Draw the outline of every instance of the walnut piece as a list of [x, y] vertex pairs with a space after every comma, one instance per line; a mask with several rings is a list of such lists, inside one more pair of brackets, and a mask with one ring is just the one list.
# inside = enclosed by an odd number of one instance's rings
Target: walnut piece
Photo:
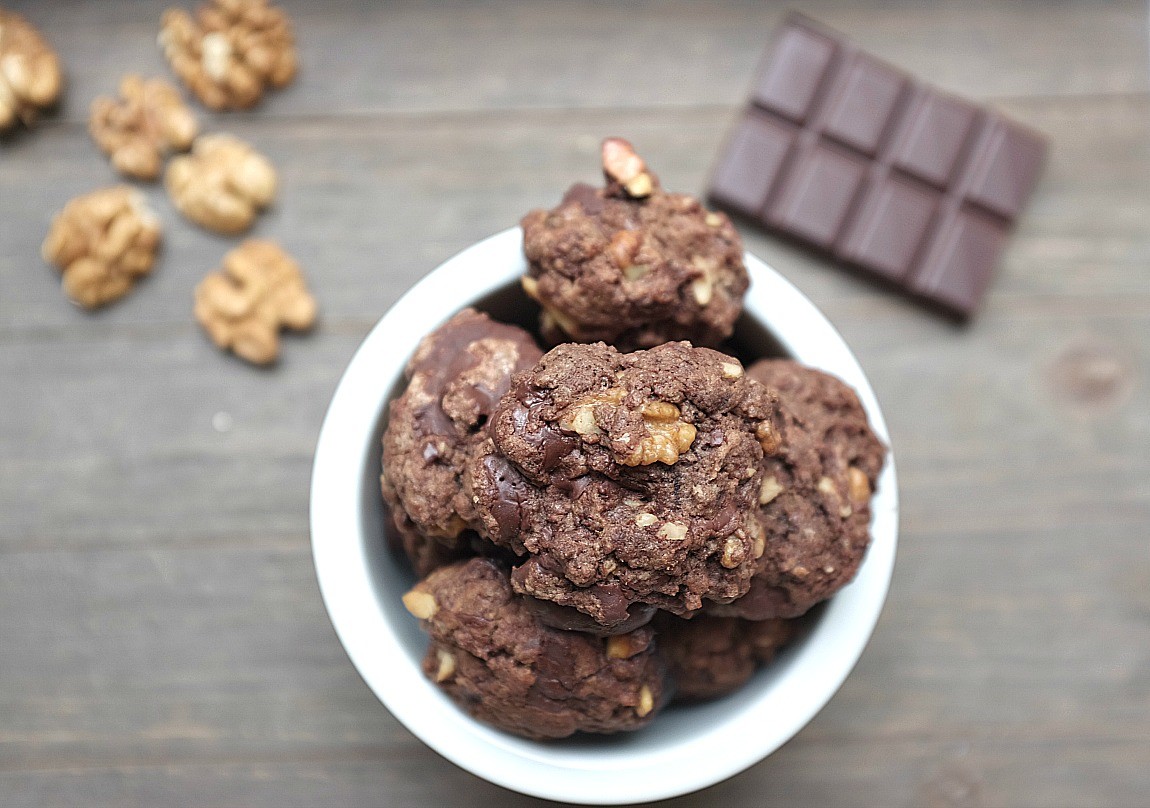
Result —
[[604, 434], [595, 420], [595, 409], [602, 405], [617, 405], [624, 399], [625, 391], [620, 388], [610, 388], [583, 399], [572, 406], [560, 420], [560, 425], [563, 429], [574, 432], [585, 437]]
[[195, 289], [195, 317], [220, 348], [230, 349], [243, 359], [256, 364], [269, 364], [278, 357], [278, 333], [281, 327], [304, 330], [312, 326], [316, 317], [316, 302], [307, 289], [300, 269], [294, 260], [274, 242], [250, 239], [223, 257], [223, 272], [209, 274]]
[[654, 706], [653, 694], [647, 685], [643, 685], [640, 689], [639, 694], [638, 703], [635, 709], [636, 713], [639, 717], [643, 717], [650, 713]]
[[744, 370], [741, 364], [735, 361], [723, 362], [721, 365], [722, 376], [727, 379], [736, 379], [741, 378], [744, 374]]
[[755, 434], [762, 448], [767, 455], [771, 455], [777, 452], [781, 448], [782, 442], [781, 436], [773, 423], [768, 420], [764, 420], [756, 426]]
[[227, 134], [213, 134], [200, 137], [194, 143], [191, 154], [179, 156], [171, 161], [165, 176], [165, 185], [176, 207], [189, 219], [207, 229], [224, 234], [235, 234], [247, 230], [252, 224], [259, 210], [269, 205], [275, 197], [277, 180], [275, 171], [270, 162], [242, 140]]
[[862, 470], [854, 466], [848, 467], [848, 496], [851, 501], [858, 505], [866, 504], [869, 500], [872, 493], [869, 480], [866, 474]]
[[282, 88], [291, 82], [297, 71], [297, 57], [291, 23], [284, 11], [265, 0], [212, 0], [197, 10], [195, 18], [183, 9], [168, 9], [162, 19], [159, 43], [173, 70], [205, 106], [215, 110], [250, 108], [256, 104], [268, 88]]
[[650, 642], [633, 632], [607, 637], [606, 648], [606, 654], [609, 659], [628, 659], [646, 650], [650, 646]]
[[434, 616], [438, 609], [438, 603], [433, 595], [417, 589], [412, 589], [401, 597], [406, 609], [414, 616], [419, 619], [426, 620]]
[[621, 138], [606, 138], [602, 144], [602, 163], [604, 172], [609, 180], [619, 183], [632, 198], [645, 198], [653, 192], [654, 184], [644, 161], [636, 153], [631, 143]]
[[121, 79], [119, 100], [103, 96], [94, 100], [90, 108], [89, 132], [97, 144], [111, 159], [113, 165], [122, 175], [145, 180], [153, 180], [159, 176], [163, 160], [170, 151], [188, 151], [198, 132], [198, 124], [190, 109], [185, 105], [178, 90], [169, 82], [156, 78], [145, 81], [139, 75], [129, 74]]
[[21, 122], [28, 127], [33, 124], [39, 111], [52, 105], [58, 99], [63, 81], [59, 58], [38, 31], [20, 15], [0, 9], [0, 133]]
[[[640, 411], [646, 433], [629, 442], [634, 446], [625, 454], [616, 456], [617, 461], [626, 466], [650, 465], [656, 462], [673, 465], [681, 454], [689, 450], [696, 436], [696, 426], [681, 420], [680, 408], [667, 402], [657, 401], [644, 404]], [[559, 422], [561, 428], [587, 438], [605, 435], [597, 421], [596, 411], [600, 406], [619, 407], [627, 392], [620, 388], [609, 388], [579, 401], [570, 407]]]
[[143, 195], [137, 190], [122, 185], [95, 191], [71, 200], [53, 220], [42, 248], [42, 257], [62, 270], [64, 291], [74, 302], [87, 308], [98, 308], [127, 294], [137, 279], [149, 273], [153, 266], [161, 235], [159, 220], [146, 204]]
[[443, 682], [451, 678], [454, 674], [456, 670], [456, 663], [454, 655], [441, 648], [437, 650], [437, 671], [435, 677], [435, 682]]
[[778, 497], [784, 490], [773, 474], [769, 476], [765, 476], [761, 484], [759, 498], [759, 503], [764, 506], [768, 504]]
[[667, 402], [651, 402], [644, 405], [641, 411], [647, 432], [645, 436], [641, 437], [631, 454], [619, 460], [626, 466], [649, 465], [658, 461], [671, 466], [677, 462], [681, 454], [689, 450], [696, 436], [696, 429], [694, 425], [680, 420], [681, 414], [679, 408]]

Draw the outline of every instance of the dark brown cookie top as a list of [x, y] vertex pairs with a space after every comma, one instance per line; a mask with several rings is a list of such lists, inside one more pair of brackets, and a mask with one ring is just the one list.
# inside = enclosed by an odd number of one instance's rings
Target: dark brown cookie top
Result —
[[748, 594], [732, 604], [707, 607], [710, 613], [737, 615], [754, 619], [798, 616], [843, 587], [855, 576], [869, 543], [870, 499], [885, 458], [885, 448], [868, 424], [866, 414], [854, 391], [838, 378], [789, 360], [763, 360], [750, 367], [747, 374], [778, 393], [782, 450], [766, 460], [759, 500], [766, 545]]
[[531, 336], [520, 328], [495, 322], [473, 309], [465, 309], [423, 340], [407, 366], [408, 387], [392, 402], [383, 442], [382, 492], [409, 553], [418, 547], [417, 569], [427, 571], [425, 562], [449, 557], [422, 542], [422, 536], [454, 546], [459, 535], [474, 519], [471, 496], [463, 484], [462, 473], [466, 460], [502, 395], [509, 389], [512, 374], [531, 367], [541, 355]]
[[654, 651], [652, 630], [645, 627], [610, 639], [551, 628], [541, 624], [511, 588], [506, 569], [490, 559], [473, 559], [436, 570], [404, 596], [405, 607], [419, 619], [432, 640], [422, 666], [426, 675], [472, 716], [506, 731], [533, 739], [564, 738], [576, 732], [609, 733], [637, 729], [650, 721], [664, 702], [664, 668]]
[[543, 306], [542, 335], [554, 343], [605, 341], [625, 350], [686, 338], [700, 345], [715, 345], [730, 336], [749, 282], [744, 265], [741, 239], [725, 214], [709, 211], [689, 195], [665, 192], [626, 142], [615, 138], [604, 141], [605, 188], [574, 184], [554, 210], [535, 210], [523, 217], [524, 249], [529, 265], [523, 288]]
[[665, 661], [675, 689], [674, 701], [696, 701], [716, 698], [737, 690], [748, 680], [758, 666], [771, 661], [778, 650], [794, 636], [794, 621], [778, 619], [751, 621], [738, 618], [702, 615], [686, 620], [661, 613], [654, 622], [658, 651]]
[[681, 613], [701, 607], [703, 598], [726, 602], [745, 593], [762, 543], [756, 504], [761, 486], [764, 451], [777, 451], [774, 399], [764, 386], [747, 378], [736, 359], [682, 342], [627, 354], [602, 344], [566, 344], [553, 349], [529, 372], [519, 375], [496, 411], [488, 428], [490, 439], [480, 445], [468, 470], [480, 523], [488, 538], [529, 557], [512, 573], [515, 590], [587, 613], [607, 632], [633, 618], [632, 605], [638, 602]]

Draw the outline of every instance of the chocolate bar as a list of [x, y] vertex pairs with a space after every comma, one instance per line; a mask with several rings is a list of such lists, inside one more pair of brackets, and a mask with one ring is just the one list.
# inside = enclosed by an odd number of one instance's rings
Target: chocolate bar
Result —
[[1034, 188], [1046, 154], [1045, 138], [996, 112], [942, 92], [869, 55], [833, 31], [799, 14], [789, 15], [756, 84], [750, 104], [730, 136], [710, 183], [709, 198], [714, 205], [751, 218], [769, 229], [808, 244], [963, 316], [972, 314], [983, 297], [1012, 226]]

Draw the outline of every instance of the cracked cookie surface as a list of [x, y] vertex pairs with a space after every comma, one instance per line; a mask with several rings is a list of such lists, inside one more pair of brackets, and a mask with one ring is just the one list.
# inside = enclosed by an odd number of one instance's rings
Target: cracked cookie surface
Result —
[[532, 739], [564, 738], [577, 732], [608, 733], [637, 729], [652, 720], [664, 702], [664, 671], [661, 659], [654, 653], [653, 632], [645, 626], [625, 635], [605, 638], [551, 628], [540, 623], [511, 588], [506, 568], [493, 560], [476, 558], [437, 569], [404, 596], [405, 607], [420, 620], [432, 639], [422, 665], [424, 673], [472, 716], [503, 730]]
[[565, 344], [552, 350], [529, 372], [519, 375], [493, 415], [487, 437], [472, 457], [468, 473], [481, 532], [525, 558], [511, 574], [515, 591], [582, 612], [605, 634], [634, 623], [638, 603], [682, 614], [701, 607], [704, 598], [727, 602], [745, 593], [762, 547], [756, 504], [761, 486], [764, 452], [777, 450], [774, 397], [764, 386], [746, 377], [739, 362], [716, 351], [679, 342], [625, 355], [604, 344]]
[[[744, 264], [741, 240], [726, 214], [707, 211], [695, 197], [664, 191], [624, 140], [611, 138], [604, 143], [605, 188], [596, 188], [582, 183], [571, 186], [556, 209], [531, 211], [522, 220], [524, 251], [530, 265], [522, 286], [542, 306], [542, 335], [553, 343], [605, 341], [623, 350], [651, 347], [670, 340], [690, 340], [699, 345], [716, 345], [730, 335], [749, 282]], [[612, 165], [635, 166], [624, 175]], [[611, 155], [607, 144], [624, 144]]]
[[517, 327], [499, 323], [472, 309], [465, 309], [423, 340], [407, 366], [408, 386], [392, 403], [383, 441], [382, 492], [401, 542], [419, 575], [464, 553], [472, 534], [467, 528], [475, 521], [472, 499], [462, 477], [463, 469], [500, 397], [508, 391], [513, 373], [531, 368], [542, 354], [528, 333]]
[[798, 616], [838, 591], [855, 576], [869, 543], [870, 500], [887, 451], [870, 427], [865, 412], [854, 390], [837, 378], [789, 360], [761, 360], [748, 369], [748, 374], [776, 392], [779, 398], [781, 448], [777, 454], [766, 458], [759, 497], [759, 512], [766, 544], [747, 595], [730, 604], [707, 606], [708, 613], [732, 615], [755, 619]]

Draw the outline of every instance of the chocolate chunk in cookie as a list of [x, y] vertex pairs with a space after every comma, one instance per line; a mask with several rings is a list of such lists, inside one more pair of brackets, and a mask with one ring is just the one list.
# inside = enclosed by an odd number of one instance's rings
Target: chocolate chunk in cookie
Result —
[[686, 620], [662, 613], [653, 624], [656, 630], [658, 650], [666, 662], [670, 677], [675, 686], [674, 701], [697, 701], [715, 698], [735, 691], [747, 681], [758, 666], [771, 661], [778, 650], [793, 637], [795, 629], [794, 621], [778, 619], [751, 621], [739, 618], [702, 615]]
[[708, 211], [692, 196], [666, 192], [626, 141], [614, 137], [603, 142], [604, 189], [576, 183], [553, 211], [535, 210], [523, 217], [524, 249], [530, 267], [522, 286], [542, 306], [542, 332], [552, 343], [606, 341], [624, 350], [655, 346], [670, 340], [688, 339], [699, 345], [716, 345], [731, 334], [749, 283], [740, 238], [726, 215]]
[[633, 624], [636, 603], [682, 613], [699, 608], [705, 599], [727, 602], [744, 594], [763, 546], [757, 503], [762, 481], [764, 453], [778, 449], [774, 396], [761, 384], [746, 377], [737, 359], [681, 341], [626, 355], [604, 344], [566, 344], [553, 349], [529, 372], [519, 375], [492, 418], [488, 440], [479, 446], [468, 471], [482, 533], [528, 558], [512, 572], [515, 591], [577, 610], [591, 617], [605, 634]]
[[403, 597], [406, 608], [420, 620], [432, 639], [422, 668], [457, 704], [476, 718], [511, 733], [534, 739], [564, 738], [576, 732], [609, 733], [638, 729], [652, 719], [664, 702], [664, 668], [654, 651], [652, 630], [646, 627], [608, 639], [546, 627], [511, 589], [506, 568], [494, 561], [478, 558], [437, 569]]
[[853, 390], [837, 378], [789, 360], [762, 360], [748, 369], [748, 374], [776, 392], [779, 396], [781, 452], [766, 458], [759, 499], [765, 546], [748, 594], [731, 604], [708, 606], [709, 613], [741, 616], [756, 620], [774, 617], [795, 617], [834, 594], [855, 576], [869, 543], [870, 499], [883, 463], [886, 449], [868, 425], [866, 414]]
[[495, 322], [483, 314], [467, 308], [425, 338], [407, 367], [408, 387], [391, 405], [388, 424], [383, 439], [382, 491], [403, 546], [420, 574], [459, 555], [468, 543], [460, 536], [475, 520], [470, 493], [465, 489], [461, 474], [471, 449], [482, 439], [483, 429], [501, 396], [509, 389], [512, 374], [530, 368], [542, 354], [528, 333], [516, 327]]

